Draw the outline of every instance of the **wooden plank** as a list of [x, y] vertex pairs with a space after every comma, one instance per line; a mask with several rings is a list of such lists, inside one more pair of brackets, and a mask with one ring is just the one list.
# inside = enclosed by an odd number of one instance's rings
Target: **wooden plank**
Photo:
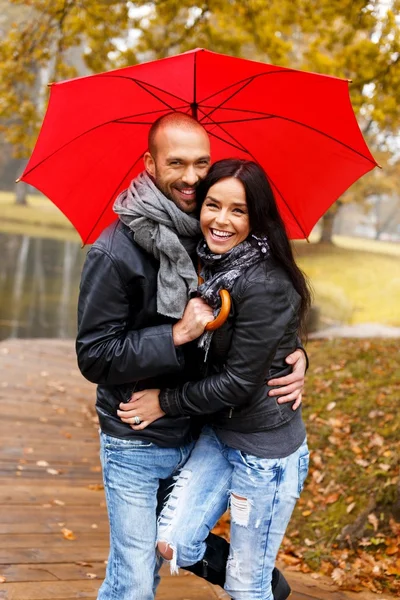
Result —
[[2, 585], [0, 591], [0, 596], [1, 600], [64, 600], [67, 598], [73, 599], [77, 598], [84, 599], [94, 599], [100, 586], [101, 582], [94, 580], [88, 580], [84, 581], [75, 581], [27, 582], [21, 582], [7, 583]]
[[75, 580], [84, 580], [88, 579], [87, 573], [91, 573], [96, 575], [99, 582], [104, 578], [106, 566], [104, 561], [90, 563], [85, 561], [85, 565], [80, 565], [73, 563], [45, 564], [46, 563], [21, 565], [9, 565], [0, 567], [1, 573], [6, 579], [7, 583], [16, 582], [51, 581], [60, 580], [64, 581]]
[[[67, 581], [31, 582], [27, 583], [23, 582], [4, 584], [0, 591], [2, 600], [63, 600], [79, 598], [94, 599], [101, 582], [95, 580], [83, 581]], [[210, 585], [193, 576], [194, 577], [168, 577], [162, 580], [157, 596], [157, 600], [210, 600], [215, 598]]]
[[96, 546], [105, 546], [108, 542], [107, 536], [103, 533], [93, 529], [91, 532], [73, 532], [77, 535], [75, 540], [66, 540], [61, 532], [42, 534], [16, 534], [12, 536], [4, 535], [0, 535], [0, 549], [6, 548], [10, 549], [15, 548], [37, 548], [37, 549], [50, 547], [69, 547], [69, 551], [73, 552], [75, 547], [87, 546], [91, 545]]
[[105, 541], [103, 546], [82, 546], [67, 544], [64, 546], [52, 548], [51, 547], [43, 548], [0, 548], [0, 565], [51, 563], [63, 563], [70, 562], [74, 563], [79, 561], [90, 562], [100, 562], [107, 559], [109, 550], [108, 542]]

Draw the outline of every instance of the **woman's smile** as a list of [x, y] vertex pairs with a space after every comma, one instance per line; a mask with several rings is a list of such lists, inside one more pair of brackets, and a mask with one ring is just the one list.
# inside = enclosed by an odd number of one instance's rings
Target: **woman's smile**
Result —
[[200, 221], [201, 228], [207, 244], [212, 253], [222, 254], [227, 252], [245, 240], [248, 236], [250, 232], [250, 226], [246, 198], [245, 190], [241, 181], [233, 177], [229, 177], [218, 181], [215, 185], [211, 186], [201, 208]]

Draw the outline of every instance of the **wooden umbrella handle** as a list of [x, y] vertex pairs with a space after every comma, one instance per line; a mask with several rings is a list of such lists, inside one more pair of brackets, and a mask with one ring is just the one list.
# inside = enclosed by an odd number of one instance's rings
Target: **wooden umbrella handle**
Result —
[[217, 317], [212, 321], [208, 323], [205, 328], [205, 331], [213, 331], [219, 328], [224, 324], [228, 317], [230, 312], [231, 306], [231, 299], [230, 295], [228, 291], [223, 289], [219, 292], [221, 300], [221, 308], [219, 313]]
[[[231, 309], [231, 299], [230, 295], [228, 291], [223, 289], [219, 292], [221, 300], [221, 308], [219, 313], [217, 317], [206, 325], [205, 331], [213, 331], [219, 328], [224, 324], [228, 317]], [[202, 277], [198, 273], [198, 284], [200, 285], [205, 282]], [[201, 268], [200, 260], [198, 266], [199, 273]]]

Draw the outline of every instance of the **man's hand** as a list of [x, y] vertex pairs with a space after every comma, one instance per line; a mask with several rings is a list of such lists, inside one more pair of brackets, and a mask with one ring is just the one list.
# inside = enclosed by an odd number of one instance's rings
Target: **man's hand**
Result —
[[[138, 392], [133, 395], [129, 403], [121, 403], [117, 412], [122, 421], [130, 425], [133, 430], [140, 430], [144, 429], [154, 421], [164, 416], [166, 414], [160, 409], [159, 398], [160, 389], [150, 389]], [[135, 424], [135, 417], [140, 419], [140, 424]]]
[[269, 396], [281, 396], [278, 400], [279, 404], [295, 401], [292, 408], [294, 411], [301, 405], [302, 399], [302, 392], [304, 385], [304, 380], [306, 368], [306, 359], [303, 350], [298, 349], [286, 358], [286, 363], [293, 365], [293, 370], [291, 374], [280, 378], [273, 379], [268, 381], [268, 385], [277, 386], [283, 386], [269, 391]]
[[176, 323], [172, 328], [174, 345], [179, 346], [198, 338], [204, 331], [206, 324], [214, 319], [212, 308], [201, 298], [193, 298], [188, 302], [181, 320]]

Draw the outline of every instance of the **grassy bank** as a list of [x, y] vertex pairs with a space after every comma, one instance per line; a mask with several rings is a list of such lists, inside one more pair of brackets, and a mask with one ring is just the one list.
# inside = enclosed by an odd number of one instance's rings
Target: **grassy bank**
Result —
[[20, 234], [28, 235], [32, 237], [40, 237], [69, 240], [80, 240], [79, 236], [63, 213], [46, 198], [40, 195], [28, 195], [28, 204], [25, 206], [16, 205], [14, 195], [10, 192], [0, 192], [0, 212], [1, 216], [0, 225], [0, 231], [7, 233]]
[[[336, 340], [331, 342], [315, 340], [308, 345], [310, 361], [304, 405], [304, 414], [311, 453], [310, 471], [304, 490], [294, 514], [279, 557], [291, 568], [305, 572], [312, 571], [331, 576], [333, 580], [344, 588], [359, 591], [366, 588], [375, 591], [385, 590], [395, 594], [400, 592], [400, 501], [399, 492], [400, 416], [397, 406], [400, 395], [400, 369], [399, 360], [400, 340], [362, 340]], [[228, 527], [225, 518], [218, 530], [227, 533]]]
[[[352, 323], [375, 322], [395, 326], [400, 326], [400, 262], [399, 258], [400, 244], [392, 244], [388, 246], [381, 246], [379, 242], [354, 239], [352, 248], [346, 248], [335, 245], [296, 244], [296, 257], [300, 266], [310, 279], [314, 292], [315, 302], [321, 309], [326, 325], [337, 322]], [[349, 245], [348, 239], [344, 237], [344, 242]], [[359, 242], [362, 249], [356, 247]]]

